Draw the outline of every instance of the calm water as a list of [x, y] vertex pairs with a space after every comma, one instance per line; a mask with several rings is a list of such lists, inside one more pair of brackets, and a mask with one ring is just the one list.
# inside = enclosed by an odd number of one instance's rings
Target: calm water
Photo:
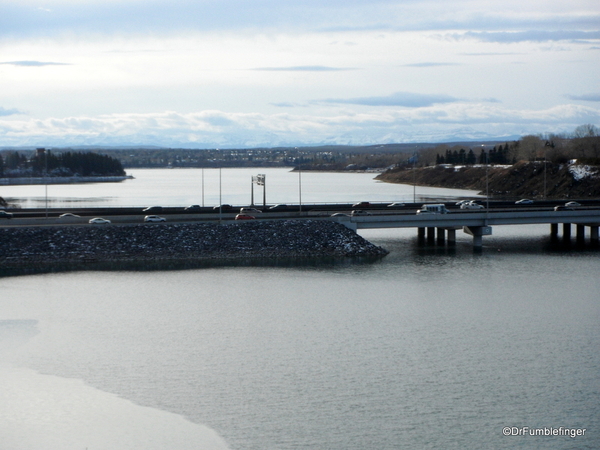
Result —
[[[304, 203], [351, 202], [368, 201], [399, 201], [412, 202], [415, 197], [417, 201], [433, 198], [474, 195], [473, 191], [437, 189], [375, 182], [373, 173], [319, 173], [303, 172], [299, 174], [284, 168], [253, 168], [249, 169], [161, 169], [137, 169], [129, 173], [136, 178], [117, 183], [95, 183], [76, 185], [51, 185], [47, 187], [43, 185], [19, 186], [2, 186], [0, 195], [11, 202], [15, 201], [23, 207], [45, 207], [47, 194], [49, 207], [122, 206], [146, 206], [150, 205], [173, 206], [184, 206], [195, 204], [210, 206], [225, 203], [239, 205], [250, 204], [252, 195], [252, 177], [263, 173], [266, 177], [266, 200], [268, 204], [292, 203], [297, 205], [300, 200]], [[254, 199], [256, 204], [263, 204], [263, 188], [254, 185]]]
[[[230, 267], [144, 272], [81, 272], [0, 278], [0, 449], [208, 449], [259, 450], [320, 449], [345, 450], [420, 448], [427, 449], [594, 449], [600, 447], [600, 253], [592, 250], [554, 251], [547, 246], [547, 227], [526, 227], [494, 227], [494, 236], [485, 238], [483, 254], [472, 254], [469, 237], [458, 232], [456, 250], [417, 247], [414, 230], [377, 230], [360, 233], [391, 251], [380, 262], [288, 266]], [[413, 188], [373, 183], [370, 176], [355, 174], [354, 182], [342, 178], [349, 200], [409, 200]], [[503, 436], [502, 427], [586, 428], [585, 436]], [[340, 188], [334, 176], [313, 174], [323, 192], [333, 193]], [[200, 203], [183, 197], [181, 187], [162, 204]], [[272, 203], [293, 202], [291, 191]], [[466, 195], [449, 191], [431, 192], [432, 196]], [[158, 202], [126, 198], [130, 204], [154, 204]], [[180, 171], [171, 170], [155, 175], [168, 178]]]

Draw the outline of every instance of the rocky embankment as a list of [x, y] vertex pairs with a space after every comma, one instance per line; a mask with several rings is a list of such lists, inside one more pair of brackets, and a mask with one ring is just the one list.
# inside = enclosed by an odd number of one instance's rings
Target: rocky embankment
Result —
[[374, 245], [341, 224], [323, 220], [290, 220], [286, 221], [253, 221], [222, 224], [195, 223], [175, 224], [99, 225], [42, 227], [13, 227], [0, 229], [0, 269], [57, 264], [70, 264], [134, 262], [138, 263], [214, 261], [263, 260], [270, 258], [300, 258], [353, 257], [362, 256], [375, 257], [387, 254], [386, 250]]
[[[546, 163], [547, 170], [544, 177], [544, 162], [520, 162], [510, 166], [490, 166], [487, 171], [487, 178], [489, 186], [489, 194], [499, 198], [542, 198], [544, 194], [548, 198], [593, 198], [600, 197], [600, 168], [596, 166], [573, 164], [558, 164]], [[426, 186], [476, 190], [486, 194], [486, 166], [467, 166], [455, 167], [443, 165], [421, 168], [415, 170], [399, 168], [389, 170], [379, 175], [377, 179], [388, 182]]]

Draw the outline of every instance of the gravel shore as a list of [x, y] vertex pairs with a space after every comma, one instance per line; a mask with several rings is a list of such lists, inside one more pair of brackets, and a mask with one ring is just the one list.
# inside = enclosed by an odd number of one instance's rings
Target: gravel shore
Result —
[[384, 249], [374, 245], [341, 224], [323, 220], [290, 220], [286, 221], [252, 221], [221, 224], [193, 223], [172, 224], [94, 225], [43, 227], [17, 227], [0, 229], [0, 269], [45, 265], [102, 262], [135, 262], [140, 263], [190, 261], [216, 262], [242, 260], [263, 260], [273, 258], [320, 258], [379, 257], [389, 253]]

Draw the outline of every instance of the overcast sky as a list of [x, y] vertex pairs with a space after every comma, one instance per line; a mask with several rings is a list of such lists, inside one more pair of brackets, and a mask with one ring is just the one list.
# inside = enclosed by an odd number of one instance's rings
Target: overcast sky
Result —
[[433, 142], [472, 139], [484, 140], [533, 134], [570, 132], [582, 124], [600, 125], [600, 1], [591, 0], [253, 0], [0, 0], [0, 146], [131, 145], [213, 148], [322, 144], [374, 144], [398, 142]]

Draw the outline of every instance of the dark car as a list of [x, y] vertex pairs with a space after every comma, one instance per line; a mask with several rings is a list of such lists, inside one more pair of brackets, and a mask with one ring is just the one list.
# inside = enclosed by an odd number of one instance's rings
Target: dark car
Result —
[[163, 208], [162, 206], [150, 206], [152, 207], [148, 207], [144, 209], [143, 208], [143, 212], [162, 212]]
[[269, 210], [276, 211], [285, 210], [289, 207], [285, 204], [280, 204], [276, 205], [269, 207]]
[[217, 211], [221, 210], [222, 211], [229, 211], [233, 209], [233, 208], [231, 205], [227, 204], [221, 204], [223, 205], [213, 207], [213, 210]]
[[354, 208], [367, 208], [371, 206], [372, 205], [368, 202], [363, 202], [365, 201], [357, 203], [356, 203], [351, 206]]
[[5, 211], [0, 210], [0, 218], [4, 218], [9, 219], [13, 217], [13, 214]]
[[203, 208], [201, 208], [200, 205], [191, 205], [184, 208], [185, 211], [199, 211]]

